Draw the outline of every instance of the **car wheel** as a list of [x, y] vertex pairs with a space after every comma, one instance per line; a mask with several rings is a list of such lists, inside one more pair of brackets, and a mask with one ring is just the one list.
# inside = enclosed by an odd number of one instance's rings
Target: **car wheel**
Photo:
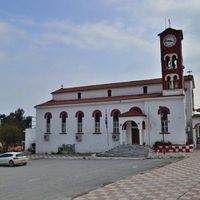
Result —
[[12, 167], [14, 166], [14, 163], [11, 159], [9, 162], [9, 166]]
[[27, 165], [27, 163], [23, 163], [23, 165]]

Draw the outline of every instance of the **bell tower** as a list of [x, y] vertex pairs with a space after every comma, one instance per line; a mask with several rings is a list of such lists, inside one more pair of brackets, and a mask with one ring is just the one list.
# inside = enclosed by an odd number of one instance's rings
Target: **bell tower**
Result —
[[183, 66], [182, 51], [182, 45], [183, 35], [182, 30], [178, 30], [170, 28], [168, 28], [162, 32], [158, 35], [160, 38], [161, 61], [162, 73], [162, 77], [163, 95], [172, 95], [183, 94], [184, 88]]

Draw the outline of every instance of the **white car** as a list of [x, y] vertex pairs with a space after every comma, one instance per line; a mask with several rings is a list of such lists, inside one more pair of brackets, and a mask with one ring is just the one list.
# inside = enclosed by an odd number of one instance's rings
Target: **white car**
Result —
[[10, 165], [8, 166], [12, 167], [16, 165], [26, 165], [28, 160], [28, 158], [21, 152], [6, 152], [8, 153], [4, 153], [0, 155], [0, 165]]

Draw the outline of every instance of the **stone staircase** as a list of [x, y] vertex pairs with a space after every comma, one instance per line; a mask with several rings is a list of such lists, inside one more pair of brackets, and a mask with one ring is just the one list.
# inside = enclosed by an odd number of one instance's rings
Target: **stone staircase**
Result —
[[153, 151], [147, 147], [140, 145], [121, 145], [114, 148], [102, 153], [99, 153], [95, 156], [102, 157], [126, 157], [143, 158], [148, 157], [149, 152]]

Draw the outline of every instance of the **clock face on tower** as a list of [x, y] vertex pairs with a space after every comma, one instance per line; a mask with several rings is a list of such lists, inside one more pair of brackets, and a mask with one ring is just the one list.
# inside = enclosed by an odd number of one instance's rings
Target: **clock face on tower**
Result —
[[163, 38], [163, 42], [164, 46], [169, 47], [171, 47], [175, 45], [176, 43], [176, 39], [175, 35], [171, 34], [167, 35]]

